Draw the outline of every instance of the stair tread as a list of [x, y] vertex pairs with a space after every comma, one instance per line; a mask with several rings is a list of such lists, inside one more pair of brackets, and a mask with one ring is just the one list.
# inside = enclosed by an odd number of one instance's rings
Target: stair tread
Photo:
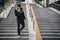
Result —
[[60, 35], [59, 37], [57, 36], [42, 36], [42, 38], [47, 38], [45, 39], [50, 38], [60, 38]]
[[[2, 37], [3, 39], [6, 38], [6, 39], [9, 38], [7, 39], [11, 38], [10, 39], [14, 38], [15, 39], [20, 37], [18, 36], [6, 36], [4, 37], [3, 35], [1, 38], [0, 36], [0, 40]], [[29, 37], [29, 36], [24, 37], [26, 36], [21, 36], [21, 38], [26, 39], [30, 38]]]

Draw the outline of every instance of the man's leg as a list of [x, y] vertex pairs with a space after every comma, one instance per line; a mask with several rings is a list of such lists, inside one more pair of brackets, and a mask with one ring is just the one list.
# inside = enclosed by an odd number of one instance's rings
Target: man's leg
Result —
[[25, 22], [23, 22], [25, 21], [21, 22], [22, 26], [20, 30], [21, 32], [23, 30], [25, 26]]
[[20, 23], [17, 23], [18, 27], [18, 35], [20, 35]]

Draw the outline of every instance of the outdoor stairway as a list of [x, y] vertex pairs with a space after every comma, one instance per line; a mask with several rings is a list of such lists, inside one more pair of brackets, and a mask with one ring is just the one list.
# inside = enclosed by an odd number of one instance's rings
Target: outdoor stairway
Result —
[[[27, 18], [25, 21], [25, 27], [21, 32], [21, 38], [19, 38], [17, 31], [17, 27], [16, 18], [14, 14], [14, 11], [15, 7], [13, 7], [10, 12], [7, 18], [1, 20], [0, 23], [0, 40], [29, 40], [29, 34], [28, 29], [28, 25]], [[26, 17], [26, 9], [25, 4], [21, 4], [24, 10], [24, 11]]]
[[36, 19], [38, 23], [39, 27], [43, 40], [60, 40], [60, 14], [57, 13], [47, 8], [41, 8], [36, 5], [37, 4], [32, 4], [32, 8], [33, 7], [36, 18]]

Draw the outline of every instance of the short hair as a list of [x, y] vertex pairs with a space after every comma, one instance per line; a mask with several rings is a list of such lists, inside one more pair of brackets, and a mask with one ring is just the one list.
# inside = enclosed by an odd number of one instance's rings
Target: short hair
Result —
[[19, 7], [21, 7], [21, 4], [16, 5]]

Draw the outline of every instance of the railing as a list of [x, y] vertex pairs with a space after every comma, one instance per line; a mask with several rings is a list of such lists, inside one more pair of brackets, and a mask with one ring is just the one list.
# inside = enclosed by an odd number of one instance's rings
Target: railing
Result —
[[[53, 5], [54, 4], [58, 6], [60, 6], [59, 4], [53, 2]], [[49, 1], [49, 4], [51, 4], [52, 2]]]
[[42, 40], [41, 32], [40, 32], [37, 21], [35, 16], [34, 11], [32, 6], [30, 6], [30, 8], [32, 13], [34, 24], [35, 29], [36, 27], [36, 34], [37, 40]]
[[53, 4], [52, 7], [57, 8], [55, 9], [60, 10], [60, 4], [55, 3], [51, 3]]
[[56, 3], [52, 3], [58, 6], [60, 6], [60, 5]]

